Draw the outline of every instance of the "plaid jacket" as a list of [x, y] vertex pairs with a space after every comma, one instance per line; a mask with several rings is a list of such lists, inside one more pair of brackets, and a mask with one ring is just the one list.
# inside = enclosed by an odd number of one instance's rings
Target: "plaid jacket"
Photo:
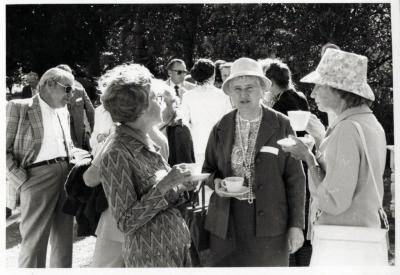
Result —
[[27, 99], [8, 101], [6, 109], [6, 155], [7, 177], [7, 207], [12, 208], [16, 207], [19, 197], [18, 190], [24, 182], [29, 178], [25, 168], [29, 165], [33, 163], [37, 156], [41, 147], [43, 136], [43, 127], [42, 116], [38, 96], [37, 96]]

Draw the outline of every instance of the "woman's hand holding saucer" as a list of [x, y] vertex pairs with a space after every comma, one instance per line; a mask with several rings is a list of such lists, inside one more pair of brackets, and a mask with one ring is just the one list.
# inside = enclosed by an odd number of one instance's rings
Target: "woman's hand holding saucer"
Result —
[[182, 165], [176, 165], [172, 167], [172, 168], [164, 177], [164, 178], [159, 181], [157, 185], [157, 188], [164, 194], [169, 190], [177, 186], [185, 183], [190, 182], [191, 176], [191, 171], [184, 166]]
[[300, 139], [299, 138], [292, 135], [289, 135], [289, 138], [293, 139], [295, 142], [295, 144], [290, 146], [281, 145], [284, 152], [286, 152], [290, 153], [292, 157], [298, 160], [301, 160], [306, 161], [306, 160], [310, 153], [311, 154], [312, 154], [310, 148]]

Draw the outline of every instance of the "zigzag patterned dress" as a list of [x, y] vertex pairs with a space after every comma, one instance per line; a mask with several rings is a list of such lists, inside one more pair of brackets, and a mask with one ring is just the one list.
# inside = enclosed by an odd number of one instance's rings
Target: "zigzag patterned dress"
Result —
[[124, 234], [123, 258], [127, 267], [182, 267], [191, 265], [189, 250], [190, 246], [190, 233], [186, 224], [176, 207], [185, 199], [172, 190], [163, 196], [155, 187], [161, 176], [166, 174], [170, 168], [157, 151], [150, 139], [142, 133], [127, 126], [122, 125], [117, 127], [115, 134], [102, 155], [101, 168], [101, 181], [112, 213], [120, 229]]

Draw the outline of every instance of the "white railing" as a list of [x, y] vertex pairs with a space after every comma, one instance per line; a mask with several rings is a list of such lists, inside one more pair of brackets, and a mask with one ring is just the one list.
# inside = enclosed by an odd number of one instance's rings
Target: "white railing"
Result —
[[395, 215], [395, 158], [394, 145], [390, 145], [386, 147], [389, 150], [390, 154], [390, 160], [391, 178], [390, 176], [391, 182], [391, 192], [392, 198], [390, 204], [390, 210], [393, 218]]

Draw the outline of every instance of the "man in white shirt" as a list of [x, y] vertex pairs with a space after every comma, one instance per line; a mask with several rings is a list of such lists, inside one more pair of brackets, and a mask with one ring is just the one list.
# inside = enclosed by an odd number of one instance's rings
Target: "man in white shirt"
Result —
[[70, 98], [74, 78], [72, 74], [58, 68], [51, 68], [43, 74], [38, 84], [38, 94], [28, 99], [9, 101], [7, 105], [7, 125], [6, 144], [7, 182], [10, 193], [8, 199], [17, 198], [16, 193], [20, 191], [20, 208], [21, 212], [20, 231], [22, 239], [18, 263], [20, 267], [46, 267], [46, 260], [47, 244], [50, 237], [51, 249], [50, 267], [71, 267], [72, 263], [73, 217], [62, 212], [62, 207], [66, 198], [64, 190], [64, 183], [68, 174], [69, 159], [72, 147], [68, 118], [68, 111], [65, 107]]
[[196, 86], [195, 85], [189, 82], [184, 80], [187, 73], [186, 65], [184, 61], [180, 59], [173, 59], [168, 63], [167, 68], [167, 70], [169, 78], [166, 81], [167, 85], [168, 85], [173, 88], [177, 96], [181, 99], [182, 99], [183, 94], [187, 91], [192, 89]]

